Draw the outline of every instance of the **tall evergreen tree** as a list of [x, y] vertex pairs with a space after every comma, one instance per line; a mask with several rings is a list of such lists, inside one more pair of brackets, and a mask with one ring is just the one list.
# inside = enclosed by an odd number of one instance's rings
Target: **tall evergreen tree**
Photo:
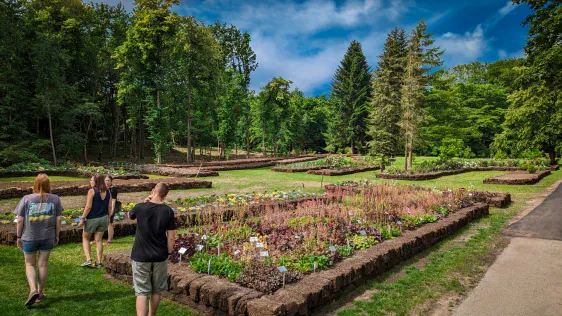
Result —
[[371, 103], [370, 124], [369, 135], [371, 139], [369, 145], [371, 154], [379, 159], [382, 167], [390, 164], [393, 156], [398, 151], [400, 138], [400, 128], [399, 124], [401, 116], [401, 92], [405, 70], [405, 64], [407, 53], [407, 44], [404, 30], [400, 28], [394, 28], [388, 35], [384, 47], [384, 51], [379, 57], [378, 67], [375, 72], [375, 77], [373, 81], [373, 98]]
[[402, 119], [400, 125], [404, 132], [405, 150], [405, 169], [409, 170], [412, 166], [414, 143], [415, 138], [418, 132], [419, 126], [424, 121], [424, 113], [423, 104], [425, 91], [430, 82], [432, 69], [442, 65], [441, 57], [444, 52], [438, 47], [432, 47], [435, 41], [432, 37], [432, 33], [427, 33], [427, 26], [424, 20], [421, 20], [413, 31], [409, 40], [406, 73], [402, 90]]
[[352, 41], [337, 70], [332, 81], [331, 98], [332, 105], [334, 108], [334, 115], [328, 132], [329, 144], [328, 149], [331, 151], [341, 151], [349, 145], [353, 154], [354, 154], [365, 147], [368, 114], [369, 116], [368, 104], [372, 94], [371, 76], [370, 69], [360, 43], [356, 40]]

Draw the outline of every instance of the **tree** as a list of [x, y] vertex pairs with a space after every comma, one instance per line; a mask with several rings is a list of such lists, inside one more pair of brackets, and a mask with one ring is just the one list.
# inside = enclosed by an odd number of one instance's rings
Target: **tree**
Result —
[[562, 89], [562, 4], [558, 1], [530, 0], [513, 0], [514, 4], [527, 3], [533, 12], [528, 16], [523, 24], [529, 24], [529, 29], [525, 50], [527, 57], [526, 66], [519, 68], [521, 75], [518, 80], [519, 84], [519, 89], [511, 94], [508, 99], [510, 104], [504, 126], [505, 131], [495, 139], [494, 146], [498, 149], [506, 151], [515, 148], [520, 151], [524, 148], [538, 148], [548, 153], [552, 164], [556, 163], [556, 151], [560, 149], [562, 138], [560, 127], [562, 120], [562, 102], [561, 97]]
[[330, 123], [329, 136], [329, 147], [331, 151], [342, 151], [348, 144], [353, 155], [364, 148], [366, 139], [367, 121], [369, 113], [368, 108], [368, 104], [372, 94], [371, 76], [370, 69], [360, 43], [354, 40], [350, 44], [346, 53], [337, 69], [332, 81], [331, 96], [331, 102], [334, 108], [334, 117]]
[[407, 45], [404, 30], [399, 28], [394, 28], [389, 34], [385, 43], [383, 52], [379, 57], [378, 67], [375, 71], [375, 76], [373, 82], [373, 97], [371, 103], [370, 123], [370, 128], [368, 133], [371, 139], [369, 143], [370, 150], [370, 154], [378, 158], [382, 167], [391, 163], [393, 158], [399, 147], [400, 141], [400, 128], [399, 124], [401, 116], [401, 91], [403, 83], [405, 70], [405, 64], [407, 52]]
[[431, 47], [435, 41], [431, 38], [432, 34], [427, 32], [427, 27], [423, 19], [421, 20], [413, 31], [409, 40], [406, 73], [402, 90], [402, 119], [400, 125], [404, 132], [405, 148], [405, 164], [404, 169], [409, 170], [412, 166], [414, 145], [419, 126], [424, 121], [424, 113], [423, 109], [424, 95], [425, 90], [430, 83], [431, 75], [431, 70], [435, 67], [442, 65], [441, 55], [443, 54], [439, 47]]

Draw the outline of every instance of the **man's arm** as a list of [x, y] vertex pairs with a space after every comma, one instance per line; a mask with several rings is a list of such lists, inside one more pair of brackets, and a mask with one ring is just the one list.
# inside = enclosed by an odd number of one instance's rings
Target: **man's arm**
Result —
[[176, 230], [167, 230], [166, 232], [167, 238], [168, 254], [171, 254], [173, 251], [175, 242]]

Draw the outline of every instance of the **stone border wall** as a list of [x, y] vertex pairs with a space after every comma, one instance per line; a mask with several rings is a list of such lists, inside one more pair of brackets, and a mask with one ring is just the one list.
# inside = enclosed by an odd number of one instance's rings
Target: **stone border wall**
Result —
[[[523, 169], [516, 167], [476, 167], [472, 168], [466, 168], [454, 170], [450, 170], [433, 172], [417, 174], [388, 174], [380, 173], [375, 176], [381, 179], [404, 180], [410, 180], [414, 181], [435, 179], [440, 177], [454, 175], [468, 172], [481, 171], [517, 171]], [[552, 171], [559, 170], [559, 165], [551, 166]]]
[[358, 168], [348, 168], [338, 169], [332, 170], [333, 169], [328, 169], [310, 170], [306, 172], [309, 174], [320, 175], [331, 176], [335, 176], [352, 174], [362, 172], [377, 170], [380, 168], [378, 167], [360, 167]]
[[[50, 176], [58, 176], [79, 177], [88, 178], [96, 174], [96, 172], [89, 172], [74, 170], [46, 170], [42, 171], [8, 171], [0, 172], [0, 178], [13, 177], [27, 177], [32, 176], [34, 177], [41, 173], [44, 173]], [[136, 179], [148, 179], [148, 176], [139, 174], [127, 174], [125, 175], [121, 175], [111, 176], [115, 179], [125, 180]]]
[[199, 169], [194, 167], [188, 168], [161, 167], [152, 167], [150, 168], [141, 169], [142, 173], [176, 177], [184, 177], [188, 178], [201, 177], [220, 176], [218, 172], [209, 170], [204, 168]]
[[320, 170], [325, 168], [325, 166], [313, 166], [309, 167], [292, 168], [282, 167], [275, 167], [270, 170], [277, 172], [295, 173], [302, 172], [306, 172], [310, 170]]
[[[202, 188], [212, 188], [212, 182], [187, 179], [171, 179], [147, 179], [146, 182], [129, 184], [125, 183], [117, 183], [115, 184], [120, 193], [151, 191], [157, 183], [164, 182], [168, 184], [171, 190]], [[55, 187], [57, 186], [52, 187], [51, 192], [60, 196], [71, 196], [86, 195], [91, 186], [88, 184], [82, 184], [82, 182], [76, 182], [80, 184]], [[30, 182], [30, 186], [25, 188], [21, 187], [9, 187], [0, 189], [0, 199], [20, 198], [28, 194], [33, 193], [32, 184]]]
[[502, 178], [502, 176], [487, 178], [483, 180], [483, 184], [495, 184], [518, 185], [530, 185], [534, 184], [538, 182], [543, 178], [551, 174], [551, 170], [547, 170], [528, 175], [530, 176], [519, 178]]
[[[355, 255], [338, 263], [328, 270], [306, 275], [298, 282], [290, 284], [270, 295], [251, 289], [246, 288], [213, 275], [200, 274], [193, 271], [184, 264], [169, 264], [169, 286], [173, 299], [198, 311], [211, 315], [241, 315], [258, 316], [281, 315], [310, 315], [313, 311], [330, 303], [347, 292], [350, 287], [361, 285], [367, 280], [379, 275], [452, 235], [472, 221], [490, 214], [488, 204], [479, 203], [471, 207], [462, 209], [434, 223], [428, 223], [413, 231], [406, 231], [403, 236], [382, 243], [365, 250], [358, 251]], [[104, 255], [104, 262], [107, 274], [119, 279], [131, 279], [131, 266], [129, 252], [121, 251]]]

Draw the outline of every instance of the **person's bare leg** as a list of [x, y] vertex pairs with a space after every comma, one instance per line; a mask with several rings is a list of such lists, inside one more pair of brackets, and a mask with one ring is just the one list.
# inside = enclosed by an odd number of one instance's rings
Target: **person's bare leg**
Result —
[[26, 274], [28, 282], [30, 289], [30, 293], [37, 291], [36, 276], [36, 257], [37, 253], [34, 253], [30, 254], [24, 254], [25, 260], [25, 264]]
[[161, 293], [153, 293], [150, 299], [149, 310], [149, 316], [155, 316], [160, 302], [161, 300]]
[[103, 244], [102, 240], [104, 233], [105, 232], [96, 232], [94, 236], [96, 244], [97, 249], [96, 250], [97, 258], [96, 263], [102, 263], [103, 248]]
[[39, 252], [38, 265], [39, 275], [38, 290], [39, 294], [42, 294], [46, 281], [48, 274], [48, 262], [50, 254], [50, 252], [41, 251]]
[[83, 231], [83, 236], [82, 240], [83, 248], [86, 258], [86, 260], [91, 260], [91, 249], [90, 242], [91, 234], [86, 232], [87, 231]]
[[108, 226], [108, 239], [106, 240], [111, 241], [113, 240], [114, 232], [114, 228], [112, 223], [111, 222]]
[[146, 316], [147, 314], [147, 304], [148, 300], [147, 296], [137, 296], [136, 299], [136, 306], [137, 316]]

